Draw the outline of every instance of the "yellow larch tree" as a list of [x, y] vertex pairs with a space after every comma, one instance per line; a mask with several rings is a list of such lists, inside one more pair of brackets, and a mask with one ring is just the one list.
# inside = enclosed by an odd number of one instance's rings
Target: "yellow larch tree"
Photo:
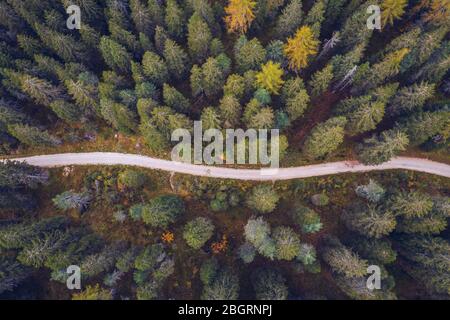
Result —
[[255, 17], [253, 10], [256, 5], [256, 1], [248, 0], [230, 0], [227, 7], [225, 9], [226, 16], [224, 19], [226, 23], [228, 31], [231, 32], [245, 33], [247, 31]]
[[269, 61], [264, 65], [263, 65], [260, 72], [256, 76], [256, 82], [258, 86], [264, 89], [273, 94], [279, 95], [279, 91], [282, 86], [284, 82], [282, 79], [283, 71], [279, 63], [274, 63], [273, 61]]
[[438, 24], [445, 23], [449, 21], [450, 19], [450, 0], [430, 0], [428, 6], [428, 12], [424, 15], [424, 19], [426, 22], [430, 22]]
[[288, 38], [287, 43], [284, 48], [284, 52], [289, 62], [289, 68], [293, 70], [298, 71], [308, 65], [308, 60], [309, 56], [316, 55], [318, 50], [319, 41], [315, 37], [310, 27], [304, 26], [299, 28], [294, 37]]
[[388, 24], [392, 25], [394, 24], [394, 20], [401, 18], [401, 17], [405, 12], [405, 8], [408, 2], [407, 0], [384, 0], [381, 5], [382, 19], [382, 25], [383, 27], [387, 25]]

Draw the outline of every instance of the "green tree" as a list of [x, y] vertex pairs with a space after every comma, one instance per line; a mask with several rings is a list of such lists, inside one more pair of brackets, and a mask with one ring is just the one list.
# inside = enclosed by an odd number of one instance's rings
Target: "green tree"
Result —
[[418, 217], [422, 217], [430, 213], [433, 207], [433, 202], [430, 196], [426, 194], [418, 192], [401, 192], [394, 197], [392, 201], [392, 209], [397, 215], [401, 215], [408, 218]]
[[318, 97], [327, 91], [334, 76], [333, 71], [333, 64], [329, 64], [321, 70], [314, 73], [309, 83], [310, 89], [310, 90], [312, 97]]
[[395, 262], [397, 255], [396, 251], [392, 247], [392, 243], [387, 238], [381, 239], [367, 238], [363, 237], [359, 237], [352, 241], [352, 245], [359, 254], [367, 259], [372, 262], [378, 263], [383, 265], [388, 264]]
[[240, 121], [240, 119], [242, 112], [242, 107], [238, 100], [235, 96], [231, 95], [225, 95], [220, 101], [219, 107], [219, 111], [220, 115], [225, 127], [234, 127], [238, 125]]
[[395, 156], [400, 152], [405, 150], [409, 142], [408, 136], [404, 133], [400, 131], [396, 130], [390, 130], [382, 132], [380, 135], [373, 135], [371, 138], [365, 139], [363, 144], [359, 146], [359, 151], [358, 156], [359, 160], [365, 164], [375, 165], [383, 163], [388, 161]]
[[187, 112], [190, 108], [190, 103], [188, 99], [184, 97], [184, 95], [180, 92], [166, 83], [163, 86], [163, 95], [164, 103], [168, 106], [180, 112]]
[[328, 264], [335, 273], [344, 275], [344, 276], [349, 278], [356, 277], [362, 277], [366, 275], [368, 263], [367, 260], [361, 259], [358, 255], [348, 248], [341, 244], [324, 247], [323, 256], [324, 261]]
[[203, 62], [207, 58], [211, 43], [212, 35], [207, 23], [203, 19], [199, 13], [195, 12], [189, 20], [188, 29], [188, 45], [190, 53], [193, 59], [199, 62]]
[[369, 201], [375, 203], [379, 202], [384, 196], [386, 192], [384, 188], [374, 180], [370, 179], [368, 184], [366, 185], [360, 185], [355, 188], [355, 191], [357, 195], [368, 200]]
[[275, 208], [280, 198], [276, 191], [271, 186], [267, 185], [257, 185], [248, 193], [246, 201], [247, 206], [252, 209], [258, 212], [263, 213], [268, 213], [272, 212]]
[[168, 78], [168, 69], [166, 65], [162, 59], [156, 54], [152, 52], [147, 51], [144, 55], [142, 60], [143, 70], [144, 74], [153, 82], [161, 86], [163, 83], [167, 82]]
[[22, 143], [31, 146], [55, 146], [61, 144], [61, 140], [53, 136], [46, 131], [43, 131], [35, 127], [27, 125], [16, 124], [14, 125], [8, 125], [8, 132], [14, 137]]
[[195, 249], [199, 249], [210, 239], [213, 234], [214, 226], [210, 219], [202, 217], [198, 217], [193, 220], [187, 223], [185, 227], [184, 226], [183, 237], [189, 246]]
[[27, 187], [33, 189], [37, 187], [42, 184], [46, 184], [48, 181], [49, 175], [47, 171], [41, 168], [34, 166], [29, 165], [25, 162], [11, 161], [8, 160], [0, 162], [0, 187], [7, 187], [11, 188], [22, 187], [26, 186]]
[[278, 38], [283, 39], [293, 34], [301, 25], [303, 16], [302, 7], [302, 0], [291, 0], [283, 10], [281, 14], [276, 21], [275, 32]]
[[316, 250], [314, 246], [309, 244], [304, 243], [300, 245], [299, 253], [298, 254], [297, 259], [301, 262], [306, 266], [308, 266], [313, 265], [316, 261]]
[[172, 40], [166, 39], [164, 46], [164, 50], [163, 55], [164, 53], [165, 63], [170, 73], [177, 79], [183, 79], [187, 73], [189, 69], [189, 62], [187, 54], [184, 51], [177, 43]]
[[142, 172], [136, 170], [130, 169], [126, 169], [122, 171], [121, 171], [118, 176], [118, 183], [128, 188], [135, 189], [137, 190], [142, 188], [145, 184], [147, 182], [147, 178], [145, 174]]
[[207, 130], [207, 129], [214, 128], [221, 128], [221, 120], [218, 112], [215, 108], [211, 107], [206, 107], [206, 108], [202, 110], [201, 119], [203, 128]]
[[448, 272], [449, 266], [449, 257], [450, 247], [448, 241], [439, 237], [402, 236], [396, 243], [398, 247], [398, 252], [405, 260], [401, 267], [404, 271], [423, 285], [429, 291], [448, 295], [450, 290], [450, 277]]
[[162, 195], [154, 198], [149, 201], [144, 207], [142, 215], [142, 218], [145, 223], [151, 226], [165, 229], [172, 223], [181, 215], [184, 213], [185, 209], [184, 203], [182, 199], [177, 196], [173, 195]]
[[224, 96], [231, 95], [235, 96], [238, 100], [242, 99], [244, 95], [246, 90], [245, 85], [245, 80], [243, 76], [236, 74], [231, 74], [227, 79], [226, 83], [224, 87]]
[[234, 54], [237, 65], [238, 70], [242, 73], [252, 69], [256, 70], [265, 61], [266, 55], [266, 51], [257, 38], [255, 38], [248, 40], [245, 36], [241, 36], [237, 41], [234, 48]]
[[276, 258], [280, 260], [291, 260], [295, 258], [298, 254], [300, 250], [300, 240], [298, 236], [294, 231], [294, 230], [288, 227], [278, 227], [273, 230], [272, 236], [275, 242], [276, 248]]
[[347, 121], [345, 117], [337, 117], [329, 119], [325, 122], [318, 125], [312, 130], [310, 135], [307, 138], [304, 145], [304, 151], [307, 156], [311, 158], [317, 159], [323, 157], [336, 150], [343, 141], [344, 139], [344, 127]]
[[175, 37], [179, 38], [183, 35], [185, 26], [185, 18], [183, 10], [176, 0], [167, 0], [166, 7], [165, 18], [165, 22], [167, 26], [169, 33]]
[[391, 233], [395, 228], [397, 223], [395, 217], [392, 212], [381, 207], [377, 207], [373, 205], [365, 205], [361, 206], [356, 206], [345, 211], [342, 218], [347, 228], [364, 236], [376, 238], [378, 239]]
[[276, 248], [274, 240], [270, 236], [271, 231], [270, 226], [262, 217], [254, 218], [254, 217], [249, 219], [244, 229], [244, 234], [246, 241], [252, 244], [256, 249], [259, 253], [268, 258], [273, 260], [275, 256], [276, 252]]
[[286, 283], [286, 279], [278, 272], [274, 270], [270, 269], [257, 269], [251, 277], [252, 283], [256, 296], [256, 300], [286, 300], [288, 296], [288, 287]]
[[398, 128], [405, 131], [409, 138], [411, 146], [416, 146], [420, 145], [424, 143], [432, 137], [441, 135], [443, 137], [448, 137], [447, 131], [449, 120], [450, 112], [443, 110], [442, 111], [430, 112], [426, 112], [415, 114], [400, 121]]
[[394, 97], [391, 102], [388, 106], [387, 111], [392, 115], [398, 115], [404, 113], [409, 113], [420, 110], [424, 106], [425, 102], [433, 96], [435, 92], [435, 86], [431, 84], [425, 83], [418, 84], [414, 84], [411, 86], [400, 89]]
[[56, 207], [61, 210], [78, 209], [76, 210], [82, 211], [86, 210], [92, 198], [88, 192], [84, 192], [78, 193], [71, 191], [67, 191], [57, 195], [52, 200]]
[[122, 72], [126, 73], [130, 71], [131, 66], [130, 61], [132, 60], [131, 56], [124, 47], [115, 41], [108, 37], [103, 36], [100, 41], [99, 48], [102, 54], [104, 61], [112, 68], [118, 71], [118, 72]]
[[322, 24], [325, 18], [325, 12], [328, 0], [317, 0], [309, 11], [304, 21], [305, 24], [310, 26], [313, 32], [317, 38], [319, 38]]
[[233, 272], [233, 271], [227, 268], [221, 268], [217, 273], [211, 283], [204, 287], [203, 292], [201, 298], [203, 300], [236, 300], [239, 295], [239, 279]]
[[303, 115], [306, 110], [308, 106], [310, 101], [310, 97], [305, 89], [301, 89], [293, 96], [286, 101], [286, 110], [288, 114], [291, 121], [293, 121], [299, 118]]
[[293, 220], [293, 222], [301, 228], [302, 232], [307, 233], [313, 233], [317, 232], [321, 230], [323, 226], [319, 214], [313, 210], [305, 206], [301, 205], [296, 205], [291, 212], [291, 216]]

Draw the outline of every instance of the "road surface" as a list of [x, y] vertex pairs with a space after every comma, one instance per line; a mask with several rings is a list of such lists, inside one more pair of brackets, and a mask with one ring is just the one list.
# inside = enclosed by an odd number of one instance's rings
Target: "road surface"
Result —
[[132, 154], [101, 152], [94, 152], [90, 153], [71, 153], [44, 155], [11, 159], [12, 160], [24, 161], [32, 165], [43, 167], [61, 167], [75, 165], [117, 165], [134, 166], [200, 176], [229, 179], [264, 181], [287, 180], [291, 179], [311, 177], [353, 172], [362, 172], [393, 169], [403, 169], [427, 173], [450, 178], [450, 165], [419, 158], [397, 157], [390, 161], [377, 166], [369, 166], [363, 165], [355, 161], [344, 161], [319, 164], [297, 167], [292, 167], [276, 169], [237, 169], [203, 165], [196, 165], [176, 162], [139, 155]]

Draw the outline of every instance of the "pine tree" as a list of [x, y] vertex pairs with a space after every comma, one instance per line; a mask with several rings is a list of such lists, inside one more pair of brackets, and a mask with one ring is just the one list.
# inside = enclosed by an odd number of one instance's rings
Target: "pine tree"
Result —
[[190, 68], [187, 55], [181, 47], [175, 42], [173, 40], [167, 39], [164, 45], [164, 50], [163, 54], [165, 59], [165, 62], [170, 73], [177, 79], [183, 79]]
[[320, 37], [321, 28], [323, 20], [324, 22], [325, 17], [324, 15], [326, 10], [327, 0], [317, 0], [309, 11], [305, 19], [304, 23], [309, 26], [312, 30], [316, 38]]
[[392, 101], [388, 106], [388, 111], [390, 115], [398, 115], [404, 113], [411, 113], [415, 111], [418, 111], [424, 106], [425, 102], [433, 96], [435, 92], [435, 86], [431, 84], [425, 83], [420, 83], [418, 84], [414, 84], [411, 86], [400, 89], [394, 97]]
[[147, 51], [144, 55], [142, 60], [143, 70], [144, 74], [153, 82], [156, 84], [161, 85], [166, 82], [167, 82], [168, 78], [168, 69], [164, 61], [155, 53]]
[[450, 290], [450, 277], [448, 271], [449, 267], [448, 263], [450, 250], [448, 241], [439, 237], [428, 237], [404, 236], [396, 241], [399, 253], [406, 261], [402, 265], [402, 269], [408, 274], [425, 286], [428, 291], [449, 295]]
[[183, 237], [186, 241], [189, 246], [195, 249], [199, 249], [213, 236], [214, 226], [210, 219], [202, 217], [197, 217], [197, 218], [187, 223], [184, 228]]
[[29, 165], [24, 162], [10, 161], [8, 160], [0, 163], [0, 187], [5, 187], [12, 188], [21, 187], [25, 186], [33, 189], [37, 187], [42, 184], [47, 184], [49, 176], [48, 172], [38, 167], [33, 166]]
[[362, 236], [371, 237], [378, 239], [391, 233], [395, 228], [397, 223], [394, 216], [391, 211], [385, 209], [380, 207], [376, 207], [372, 205], [368, 205], [366, 206], [358, 206], [345, 211], [342, 218], [345, 223], [347, 228], [362, 235]]
[[56, 207], [61, 210], [78, 209], [76, 210], [82, 211], [86, 210], [91, 200], [91, 195], [86, 192], [80, 193], [76, 193], [72, 191], [67, 191], [58, 195], [52, 199], [53, 202]]
[[56, 100], [50, 104], [50, 106], [53, 111], [60, 118], [70, 123], [75, 123], [80, 121], [81, 120], [80, 116], [80, 112], [78, 108], [75, 105], [65, 101], [66, 100]]
[[188, 28], [188, 44], [190, 53], [194, 60], [198, 62], [203, 62], [206, 58], [210, 49], [212, 35], [207, 23], [206, 23], [198, 13], [194, 13], [189, 21]]
[[245, 80], [243, 76], [236, 74], [231, 74], [227, 79], [226, 83], [224, 87], [224, 96], [228, 95], [232, 95], [236, 97], [238, 99], [242, 99], [246, 90], [245, 85]]
[[242, 107], [237, 98], [231, 95], [226, 95], [220, 100], [219, 109], [220, 117], [224, 123], [224, 127], [234, 127], [238, 125], [241, 117], [242, 111]]
[[279, 63], [273, 63], [273, 61], [270, 61], [261, 67], [263, 69], [256, 76], [256, 82], [260, 87], [265, 89], [271, 93], [278, 95], [279, 91], [282, 86], [284, 82], [282, 79], [283, 71]]
[[326, 246], [323, 251], [323, 258], [335, 273], [340, 274], [348, 278], [362, 277], [366, 275], [366, 271], [368, 264], [367, 260], [361, 259], [358, 255], [348, 248], [339, 243], [331, 246]]
[[295, 258], [298, 254], [300, 250], [300, 240], [298, 236], [294, 231], [294, 230], [288, 227], [278, 227], [273, 230], [272, 236], [275, 242], [276, 248], [276, 258], [280, 260], [291, 260]]
[[264, 48], [261, 44], [258, 39], [254, 38], [249, 41], [245, 36], [241, 36], [237, 41], [235, 45], [234, 52], [235, 58], [239, 71], [242, 73], [252, 69], [258, 69], [265, 60], [266, 56], [266, 52]]
[[272, 212], [275, 208], [280, 198], [276, 191], [271, 187], [267, 185], [259, 185], [254, 187], [251, 191], [247, 196], [246, 204], [249, 207], [260, 213], [268, 213]]
[[360, 147], [358, 155], [359, 160], [365, 164], [372, 165], [380, 164], [388, 161], [395, 156], [400, 152], [405, 150], [409, 143], [408, 136], [404, 132], [397, 130], [390, 130], [382, 132], [380, 135], [374, 135], [370, 138], [364, 140], [364, 143]]
[[286, 279], [278, 272], [274, 270], [270, 269], [257, 269], [253, 275], [252, 273], [251, 279], [254, 290], [256, 294], [256, 300], [286, 300], [288, 296], [288, 287], [286, 283]]
[[53, 136], [46, 131], [44, 131], [32, 126], [19, 124], [8, 125], [8, 132], [14, 137], [22, 143], [31, 146], [55, 146], [61, 144], [61, 140]]
[[145, 34], [152, 32], [152, 18], [149, 10], [146, 5], [145, 5], [139, 0], [130, 0], [131, 17], [133, 21], [137, 31]]
[[444, 138], [444, 139], [448, 137], [449, 115], [449, 111], [438, 111], [434, 112], [423, 112], [401, 120], [398, 127], [402, 130], [405, 130], [409, 138], [411, 145], [416, 146], [420, 145], [424, 143], [428, 140], [433, 137], [439, 136]]
[[163, 95], [164, 103], [168, 106], [180, 112], [184, 112], [188, 111], [190, 107], [190, 103], [188, 99], [184, 97], [184, 95], [176, 89], [165, 83], [163, 87]]
[[163, 26], [164, 24], [164, 8], [162, 4], [159, 0], [148, 0], [148, 4], [149, 14], [151, 16], [151, 20], [155, 26]]
[[302, 21], [303, 14], [302, 9], [302, 0], [291, 0], [282, 11], [281, 15], [278, 17], [275, 28], [275, 32], [278, 38], [282, 39], [293, 34], [301, 25]]
[[165, 21], [168, 30], [171, 35], [177, 38], [181, 38], [184, 32], [185, 23], [185, 19], [183, 10], [176, 0], [167, 0], [166, 7], [165, 17]]
[[127, 52], [125, 48], [115, 41], [110, 38], [103, 36], [100, 41], [99, 47], [103, 57], [104, 61], [112, 68], [120, 72], [125, 72], [125, 73], [129, 71], [131, 66], [130, 63], [131, 59], [131, 55]]
[[63, 96], [60, 89], [52, 85], [52, 84], [45, 80], [31, 76], [27, 74], [19, 75], [19, 79], [22, 91], [26, 93], [38, 103], [47, 106], [49, 106], [51, 102]]
[[343, 141], [344, 139], [344, 127], [347, 121], [345, 117], [336, 117], [330, 119], [325, 122], [318, 125], [312, 130], [310, 135], [307, 138], [304, 145], [304, 151], [307, 156], [315, 159], [323, 157], [336, 150]]
[[333, 65], [329, 64], [321, 70], [314, 73], [309, 83], [312, 98], [313, 97], [318, 97], [324, 93], [325, 92], [326, 92], [334, 76], [333, 71]]
[[289, 38], [284, 50], [285, 54], [289, 61], [289, 68], [295, 71], [305, 68], [309, 63], [309, 57], [317, 54], [319, 42], [314, 35], [310, 27], [304, 26], [299, 28], [293, 38]]
[[369, 201], [373, 203], [377, 203], [378, 202], [384, 197], [385, 193], [385, 189], [379, 184], [375, 181], [371, 179], [370, 179], [368, 184], [366, 185], [360, 185], [356, 187], [355, 191], [357, 195], [368, 200]]
[[430, 213], [433, 207], [433, 202], [430, 196], [419, 192], [411, 192], [413, 193], [402, 192], [395, 196], [392, 202], [392, 209], [397, 215], [401, 215], [409, 218], [418, 217], [422, 217]]
[[310, 97], [305, 89], [301, 89], [290, 98], [287, 99], [286, 104], [286, 112], [288, 113], [289, 117], [290, 120], [293, 121], [299, 118], [303, 115], [306, 110], [308, 106], [310, 101]]
[[226, 15], [224, 19], [227, 26], [228, 32], [246, 33], [251, 24], [255, 17], [255, 15], [253, 11], [256, 5], [256, 2], [252, 0], [229, 0], [228, 6], [224, 8]]
[[211, 128], [215, 128], [219, 129], [221, 128], [221, 124], [222, 122], [218, 113], [216, 109], [212, 107], [206, 107], [206, 108], [202, 110], [201, 119], [202, 123], [202, 127], [206, 130]]

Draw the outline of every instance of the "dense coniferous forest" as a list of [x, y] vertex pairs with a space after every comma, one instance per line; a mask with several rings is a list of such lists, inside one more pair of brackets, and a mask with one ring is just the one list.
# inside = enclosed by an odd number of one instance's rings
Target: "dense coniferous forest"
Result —
[[[68, 152], [116, 151], [169, 159], [173, 148], [172, 133], [181, 127], [193, 133], [194, 121], [202, 120], [203, 129], [280, 129], [280, 166], [287, 167], [340, 160], [358, 161], [367, 165], [379, 165], [399, 156], [421, 157], [449, 164], [450, 118], [450, 0], [6, 0], [0, 0], [0, 158]], [[46, 169], [17, 161], [0, 161], [0, 299], [144, 299], [223, 299], [450, 299], [450, 179], [402, 170], [328, 176], [267, 183], [208, 178], [130, 167], [108, 166], [74, 166]], [[81, 29], [68, 29], [66, 9], [72, 5], [80, 7]], [[81, 289], [69, 290], [67, 267], [75, 265], [81, 269]], [[381, 273], [381, 288], [367, 288], [368, 267], [376, 265]], [[381, 8], [381, 29], [369, 28], [369, 5]]]

